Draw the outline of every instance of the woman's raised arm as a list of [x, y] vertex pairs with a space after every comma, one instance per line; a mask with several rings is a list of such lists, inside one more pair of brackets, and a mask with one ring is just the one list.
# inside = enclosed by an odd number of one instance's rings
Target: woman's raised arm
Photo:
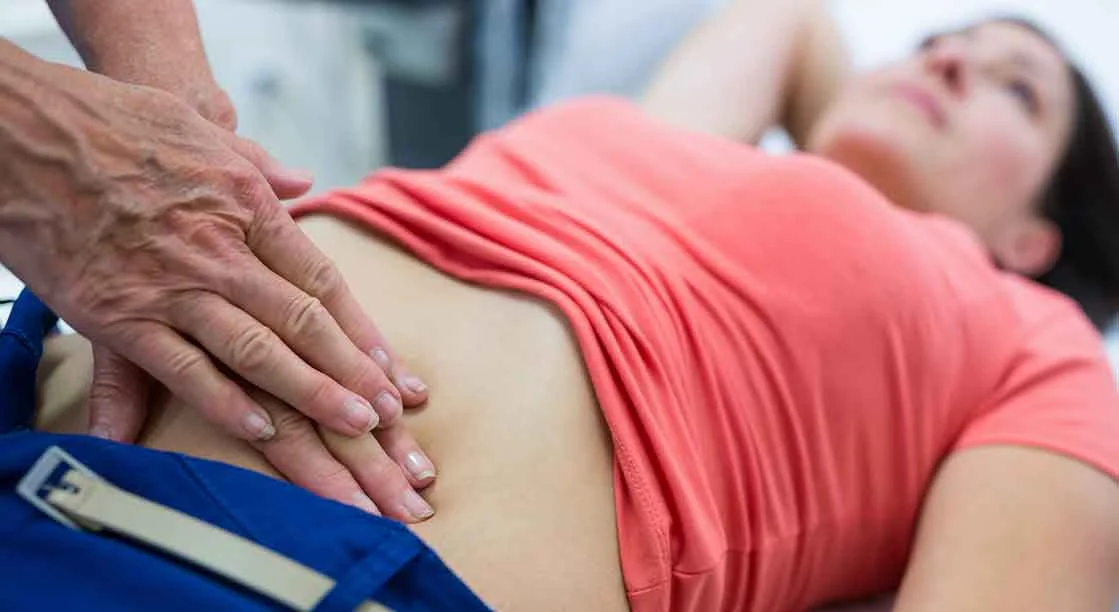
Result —
[[678, 125], [755, 143], [768, 128], [782, 124], [799, 144], [803, 144], [812, 125], [849, 73], [849, 60], [836, 28], [822, 0], [793, 0], [782, 2], [759, 0], [736, 0], [707, 19], [672, 53], [652, 81], [643, 98], [643, 105], [651, 114]]
[[1051, 452], [1022, 447], [990, 446], [960, 452], [947, 459], [927, 497], [913, 555], [896, 604], [897, 612], [951, 611], [960, 612], [1022, 612], [1031, 611], [1094, 612], [1111, 610], [1119, 593], [1119, 485], [1105, 474], [1079, 461]]

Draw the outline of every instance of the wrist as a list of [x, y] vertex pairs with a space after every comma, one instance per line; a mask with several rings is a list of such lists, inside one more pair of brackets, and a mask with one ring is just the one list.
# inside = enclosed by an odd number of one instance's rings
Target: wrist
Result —
[[192, 0], [47, 0], [60, 24], [90, 70], [121, 82], [159, 89], [174, 95], [208, 120], [226, 129], [235, 129], [237, 121], [232, 105], [214, 78], [206, 57]]
[[235, 108], [227, 94], [212, 77], [207, 69], [203, 74], [177, 74], [170, 70], [148, 70], [138, 69], [134, 66], [117, 66], [110, 64], [102, 64], [90, 69], [102, 75], [121, 82], [149, 87], [167, 92], [178, 98], [202, 117], [222, 128], [234, 131], [237, 126], [237, 116]]
[[204, 118], [212, 123], [230, 131], [236, 131], [238, 120], [236, 110], [227, 93], [214, 82], [211, 86], [183, 94], [179, 94], [184, 101]]
[[231, 131], [235, 130], [237, 125], [237, 117], [235, 109], [229, 97], [213, 78], [208, 69], [195, 71], [194, 74], [183, 74], [168, 68], [149, 67], [149, 69], [139, 69], [134, 66], [125, 66], [119, 67], [109, 64], [98, 66], [95, 71], [116, 81], [159, 89], [175, 96], [196, 112], [212, 123]]
[[151, 58], [144, 63], [107, 61], [92, 63], [87, 62], [89, 70], [120, 82], [149, 87], [167, 92], [175, 96], [212, 123], [231, 130], [235, 129], [237, 124], [236, 112], [226, 93], [218, 84], [205, 64], [181, 66], [177, 70], [166, 62]]

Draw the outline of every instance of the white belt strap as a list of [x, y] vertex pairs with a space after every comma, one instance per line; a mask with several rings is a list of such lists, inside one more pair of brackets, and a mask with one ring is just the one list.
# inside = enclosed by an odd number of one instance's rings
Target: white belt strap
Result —
[[[186, 514], [143, 498], [112, 485], [57, 446], [51, 446], [37, 461], [20, 482], [17, 490], [26, 500], [69, 527], [94, 531], [107, 530], [154, 547], [176, 557], [207, 569], [245, 587], [263, 594], [296, 610], [309, 611], [336, 585], [331, 578], [251, 541]], [[366, 600], [357, 608], [361, 612], [388, 612], [386, 607]]]

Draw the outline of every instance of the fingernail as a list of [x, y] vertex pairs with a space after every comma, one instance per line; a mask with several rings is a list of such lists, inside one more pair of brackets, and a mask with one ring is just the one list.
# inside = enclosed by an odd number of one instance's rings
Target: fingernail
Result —
[[407, 375], [403, 377], [404, 385], [413, 392], [418, 394], [423, 393], [428, 389], [427, 385], [422, 380], [415, 376], [411, 375]]
[[271, 423], [263, 416], [255, 412], [250, 412], [245, 418], [245, 426], [249, 434], [258, 440], [267, 440], [271, 438], [275, 435], [275, 429]]
[[89, 432], [90, 435], [99, 438], [107, 440], [112, 440], [112, 433], [111, 429], [107, 424], [101, 423], [97, 423], [92, 426]]
[[405, 494], [403, 500], [403, 504], [407, 512], [416, 520], [424, 520], [431, 517], [434, 513], [433, 509], [416, 491], [409, 489]]
[[381, 369], [387, 372], [391, 369], [391, 360], [386, 351], [379, 347], [371, 350], [371, 355], [373, 359]]
[[399, 399], [393, 394], [387, 391], [383, 391], [378, 396], [375, 402], [377, 410], [384, 418], [391, 418], [402, 412], [403, 407]]
[[406, 460], [407, 469], [413, 476], [416, 480], [421, 481], [434, 478], [435, 474], [434, 467], [428, 458], [422, 453], [418, 451], [413, 451], [407, 455]]
[[352, 502], [354, 506], [365, 511], [378, 516], [383, 516], [379, 510], [369, 497], [362, 493], [358, 492], [352, 495]]
[[345, 406], [347, 421], [354, 427], [365, 432], [371, 431], [379, 422], [379, 417], [370, 405], [363, 399], [355, 395], [349, 395], [345, 401]]
[[314, 175], [310, 170], [303, 169], [284, 168], [284, 174], [290, 179], [302, 182], [313, 183], [314, 179]]

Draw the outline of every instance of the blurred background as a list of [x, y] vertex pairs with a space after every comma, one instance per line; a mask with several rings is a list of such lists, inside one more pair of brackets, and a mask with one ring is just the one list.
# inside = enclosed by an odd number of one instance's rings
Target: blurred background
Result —
[[[500, 125], [529, 108], [593, 91], [636, 96], [668, 52], [701, 19], [727, 0], [196, 0], [201, 27], [214, 72], [238, 108], [241, 134], [257, 141], [289, 165], [310, 170], [317, 176], [316, 190], [351, 184], [379, 166], [436, 167], [448, 161], [477, 132]], [[893, 60], [914, 47], [924, 35], [986, 16], [1012, 14], [1034, 18], [1056, 34], [1082, 65], [1108, 103], [1113, 125], [1119, 126], [1119, 62], [1115, 61], [1114, 40], [1119, 19], [1119, 3], [1111, 0], [939, 0], [935, 2], [899, 2], [895, 0], [829, 0], [859, 67]], [[79, 65], [78, 58], [57, 28], [43, 0], [5, 0], [0, 7], [0, 35], [46, 59]], [[19, 282], [0, 268], [0, 298], [15, 295]], [[766, 138], [765, 147], [780, 151], [788, 146], [778, 133]], [[1114, 363], [1119, 364], [1119, 330], [1110, 343]]]

